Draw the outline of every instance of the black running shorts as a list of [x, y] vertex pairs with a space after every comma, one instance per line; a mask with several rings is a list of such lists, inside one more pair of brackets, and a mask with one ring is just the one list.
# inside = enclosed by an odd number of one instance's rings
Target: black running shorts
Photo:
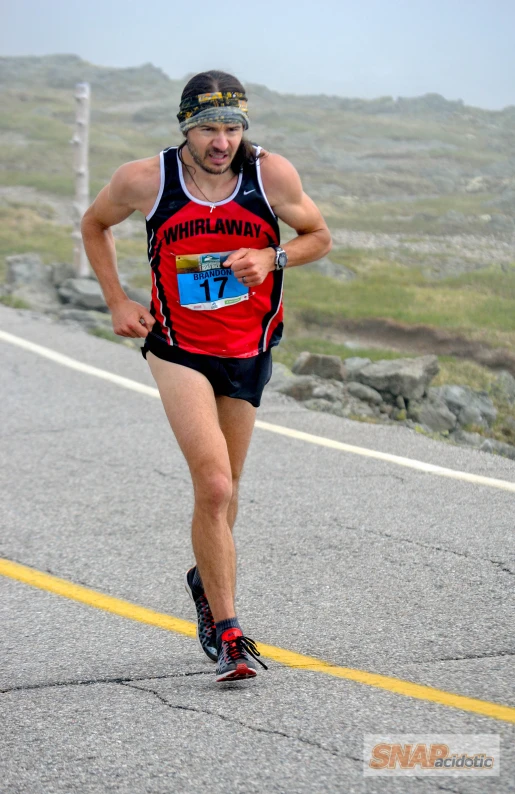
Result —
[[265, 352], [249, 358], [225, 358], [208, 355], [191, 353], [175, 346], [171, 346], [151, 333], [146, 338], [142, 350], [142, 355], [146, 358], [147, 352], [151, 352], [158, 357], [164, 360], [191, 368], [203, 374], [212, 385], [215, 395], [221, 395], [248, 401], [255, 407], [259, 407], [263, 390], [271, 377], [272, 371], [272, 363], [271, 350]]

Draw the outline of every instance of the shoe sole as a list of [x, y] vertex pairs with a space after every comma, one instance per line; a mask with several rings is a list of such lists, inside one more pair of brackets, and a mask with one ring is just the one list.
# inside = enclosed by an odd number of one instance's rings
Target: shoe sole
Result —
[[[187, 593], [195, 605], [195, 601], [193, 597], [192, 591], [187, 578], [189, 571], [193, 569], [189, 568], [185, 575], [184, 582], [185, 589]], [[204, 654], [208, 659], [214, 663], [215, 663], [219, 660], [213, 657], [207, 653], [202, 644], [198, 635], [198, 626], [196, 634], [198, 642]]]
[[224, 674], [217, 676], [216, 681], [218, 683], [225, 682], [229, 682], [254, 678], [258, 675], [255, 669], [248, 667], [245, 663], [241, 663], [233, 670], [231, 670]]

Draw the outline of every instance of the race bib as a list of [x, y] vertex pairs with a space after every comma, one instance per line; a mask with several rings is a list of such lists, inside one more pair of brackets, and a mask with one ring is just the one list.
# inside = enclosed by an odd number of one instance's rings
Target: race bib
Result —
[[236, 304], [249, 298], [249, 289], [238, 281], [230, 268], [224, 267], [224, 263], [232, 251], [223, 253], [193, 254], [176, 257], [177, 276], [180, 304], [186, 308], [193, 310], [213, 310]]

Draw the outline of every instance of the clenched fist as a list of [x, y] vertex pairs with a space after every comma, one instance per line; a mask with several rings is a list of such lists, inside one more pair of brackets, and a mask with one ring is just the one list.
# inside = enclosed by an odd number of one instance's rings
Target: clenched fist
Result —
[[153, 327], [155, 319], [144, 306], [128, 298], [110, 307], [111, 311], [113, 328], [115, 334], [126, 337], [136, 338], [141, 337], [146, 337]]

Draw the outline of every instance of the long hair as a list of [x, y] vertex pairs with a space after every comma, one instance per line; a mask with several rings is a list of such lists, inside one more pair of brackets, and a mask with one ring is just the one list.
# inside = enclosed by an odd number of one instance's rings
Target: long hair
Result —
[[[184, 88], [181, 97], [181, 102], [186, 99], [206, 93], [223, 92], [236, 92], [246, 94], [245, 89], [239, 80], [231, 74], [217, 70], [210, 70], [196, 75], [190, 79]], [[231, 168], [236, 175], [243, 168], [255, 164], [256, 160], [266, 155], [262, 151], [256, 157], [254, 146], [250, 141], [243, 137], [235, 156], [231, 164]], [[186, 144], [186, 140], [179, 146], [180, 151]]]

